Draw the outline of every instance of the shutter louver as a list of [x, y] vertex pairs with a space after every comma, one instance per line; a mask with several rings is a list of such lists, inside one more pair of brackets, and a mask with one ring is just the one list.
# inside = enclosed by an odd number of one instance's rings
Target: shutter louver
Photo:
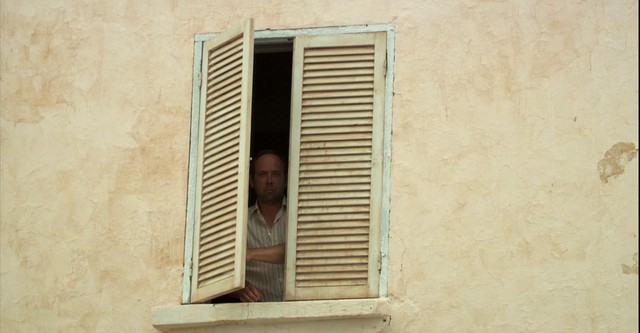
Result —
[[385, 35], [372, 33], [346, 36], [311, 36], [297, 39], [294, 48], [294, 82], [292, 122], [292, 163], [290, 190], [290, 235], [288, 239], [288, 263], [295, 266], [287, 270], [287, 299], [300, 299], [376, 297], [378, 289], [378, 257], [382, 147], [382, 120], [384, 73]]
[[244, 258], [246, 243], [246, 213], [248, 197], [248, 170], [251, 86], [253, 55], [253, 23], [249, 20], [244, 24], [204, 44], [202, 71], [200, 115], [200, 131], [196, 203], [196, 219], [193, 273], [192, 280], [192, 302], [204, 301], [241, 288], [244, 284]]

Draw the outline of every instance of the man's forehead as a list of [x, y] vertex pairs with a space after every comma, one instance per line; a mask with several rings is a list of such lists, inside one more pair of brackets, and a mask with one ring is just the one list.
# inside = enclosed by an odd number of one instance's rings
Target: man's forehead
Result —
[[273, 167], [274, 162], [276, 162], [277, 168], [284, 168], [284, 163], [280, 158], [279, 156], [275, 154], [268, 153], [258, 157], [255, 162], [255, 165], [257, 169], [264, 169], [270, 167], [268, 166]]

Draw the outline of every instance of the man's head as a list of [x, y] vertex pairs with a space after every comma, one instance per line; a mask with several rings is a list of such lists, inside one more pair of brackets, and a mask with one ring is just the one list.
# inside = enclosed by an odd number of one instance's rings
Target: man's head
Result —
[[286, 166], [283, 158], [277, 153], [273, 151], [262, 151], [256, 155], [252, 162], [251, 168], [250, 185], [255, 191], [258, 201], [264, 203], [278, 203], [282, 201], [286, 184]]

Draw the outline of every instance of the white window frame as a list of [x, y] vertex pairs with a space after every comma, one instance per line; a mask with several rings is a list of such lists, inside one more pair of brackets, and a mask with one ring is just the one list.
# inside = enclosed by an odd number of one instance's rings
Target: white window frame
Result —
[[[381, 227], [379, 298], [387, 297], [388, 259], [388, 239], [390, 204], [390, 176], [392, 109], [394, 62], [395, 29], [391, 24], [371, 24], [369, 25], [359, 25], [319, 28], [310, 28], [283, 30], [269, 30], [255, 31], [254, 36], [257, 45], [262, 40], [289, 39], [305, 35], [323, 35], [357, 33], [386, 32], [386, 60], [385, 86], [384, 97], [385, 101], [384, 108], [383, 159], [382, 202]], [[202, 55], [203, 43], [213, 38], [219, 34], [196, 34], [194, 44], [194, 62], [192, 86], [191, 129], [188, 175], [187, 201], [185, 229], [183, 278], [182, 287], [182, 304], [191, 304], [191, 280], [193, 256], [197, 180], [198, 142], [200, 102], [200, 90]]]

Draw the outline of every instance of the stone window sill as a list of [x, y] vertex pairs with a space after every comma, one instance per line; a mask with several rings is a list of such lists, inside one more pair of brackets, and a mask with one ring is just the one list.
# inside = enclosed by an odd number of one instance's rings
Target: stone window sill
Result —
[[264, 303], [204, 304], [179, 305], [171, 306], [157, 306], [152, 309], [152, 322], [154, 327], [163, 332], [203, 333], [208, 332], [279, 332], [283, 331], [320, 333], [325, 332], [380, 332], [389, 324], [390, 316], [390, 302], [387, 298], [371, 299], [330, 300], [322, 301], [299, 301]]

